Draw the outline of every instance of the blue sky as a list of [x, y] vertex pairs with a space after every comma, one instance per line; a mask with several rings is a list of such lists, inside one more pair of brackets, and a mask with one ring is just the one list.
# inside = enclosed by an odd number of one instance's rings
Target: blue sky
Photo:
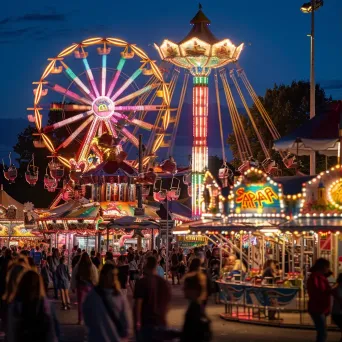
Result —
[[[98, 0], [48, 1], [38, 0], [32, 1], [16, 0], [5, 2], [0, 15], [1, 77], [1, 96], [2, 108], [0, 117], [26, 117], [26, 107], [32, 106], [32, 81], [38, 80], [47, 62], [47, 58], [55, 56], [66, 46], [92, 36], [109, 36], [121, 38], [137, 44], [148, 52], [153, 58], [158, 59], [157, 53], [151, 45], [154, 42], [160, 43], [165, 38], [177, 41], [183, 38], [190, 29], [189, 21], [196, 13], [199, 2], [187, 0], [159, 1], [154, 0], [136, 1], [108, 1]], [[300, 13], [301, 0], [279, 1], [271, 0], [253, 1], [202, 0], [203, 10], [212, 22], [211, 29], [218, 38], [230, 38], [236, 45], [244, 41], [246, 45], [240, 61], [257, 93], [262, 95], [267, 87], [272, 87], [274, 83], [289, 83], [293, 80], [309, 79], [309, 57], [310, 39], [306, 36], [310, 31], [310, 16]], [[334, 98], [342, 98], [341, 33], [340, 16], [342, 12], [342, 0], [326, 0], [324, 7], [320, 9], [316, 16], [316, 78]]]

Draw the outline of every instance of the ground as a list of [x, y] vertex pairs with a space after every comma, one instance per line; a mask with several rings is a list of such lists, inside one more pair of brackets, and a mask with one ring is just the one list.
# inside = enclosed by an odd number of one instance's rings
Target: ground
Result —
[[[215, 342], [257, 342], [266, 341], [289, 342], [295, 342], [299, 341], [304, 342], [315, 341], [315, 335], [314, 331], [307, 330], [280, 328], [273, 328], [262, 326], [239, 323], [229, 322], [222, 320], [218, 315], [224, 311], [223, 305], [216, 305], [211, 302], [208, 306], [208, 314], [211, 319]], [[62, 342], [82, 342], [86, 341], [84, 327], [77, 325], [77, 307], [74, 305], [71, 311], [61, 311], [58, 304], [57, 309], [57, 314], [61, 324]], [[183, 319], [187, 304], [183, 297], [182, 293], [181, 286], [173, 286], [173, 295], [171, 309], [168, 316], [170, 326], [181, 329]], [[339, 334], [335, 332], [329, 332], [327, 342], [339, 341]]]

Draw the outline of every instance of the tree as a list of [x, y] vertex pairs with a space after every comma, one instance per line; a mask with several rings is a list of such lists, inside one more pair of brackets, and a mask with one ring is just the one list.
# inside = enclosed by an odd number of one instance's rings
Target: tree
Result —
[[[303, 81], [294, 81], [289, 85], [274, 85], [273, 89], [267, 89], [264, 97], [259, 97], [261, 102], [265, 108], [274, 124], [281, 136], [287, 135], [304, 123], [309, 119], [309, 109], [310, 87], [309, 82]], [[271, 154], [271, 158], [275, 160], [281, 168], [283, 166], [282, 159], [278, 152], [272, 149], [273, 143], [273, 138], [254, 103], [250, 110], [265, 144]], [[241, 115], [244, 128], [253, 153], [253, 157], [259, 160], [259, 162], [263, 161], [265, 157], [249, 118], [245, 115]], [[233, 165], [238, 166], [241, 164], [234, 132], [228, 135], [228, 143], [232, 152], [234, 160], [232, 161]], [[327, 98], [323, 89], [318, 85], [316, 85], [316, 108], [318, 111], [326, 105], [331, 99]], [[309, 157], [300, 157], [303, 166], [300, 171], [307, 173], [309, 169]], [[318, 172], [325, 164], [325, 160], [324, 156], [319, 156], [318, 161]], [[292, 174], [295, 172], [285, 169], [282, 174]]]
[[[34, 125], [30, 124], [18, 135], [18, 139], [16, 144], [13, 148], [13, 150], [18, 156], [17, 161], [19, 165], [18, 170], [18, 176], [14, 184], [8, 184], [8, 182], [4, 181], [6, 191], [20, 202], [24, 203], [25, 202], [30, 201], [34, 203], [36, 207], [48, 207], [57, 194], [58, 189], [53, 193], [47, 192], [44, 188], [44, 178], [51, 153], [45, 148], [34, 148], [33, 141], [38, 138], [33, 135], [37, 131]], [[25, 181], [25, 174], [27, 167], [34, 153], [34, 157], [35, 165], [39, 167], [39, 179], [36, 186], [32, 187]], [[49, 136], [53, 142], [55, 147], [65, 140], [76, 127], [77, 123], [73, 123], [68, 127], [63, 127], [50, 134]], [[73, 115], [75, 115], [75, 112], [65, 112], [53, 110], [49, 111], [47, 125], [50, 125]], [[63, 156], [67, 158], [74, 157], [80, 145], [75, 141], [66, 148], [63, 152]], [[58, 187], [62, 187], [62, 182], [60, 182]], [[82, 139], [82, 134], [79, 139]]]

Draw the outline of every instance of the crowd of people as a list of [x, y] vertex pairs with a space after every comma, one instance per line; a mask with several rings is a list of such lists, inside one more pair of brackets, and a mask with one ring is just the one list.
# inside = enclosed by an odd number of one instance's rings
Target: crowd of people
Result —
[[[186, 257], [180, 248], [170, 251], [169, 260], [170, 279], [174, 285], [179, 285], [182, 279], [184, 295], [189, 302], [189, 306], [185, 316], [183, 330], [177, 331], [168, 327], [167, 317], [172, 295], [171, 285], [166, 274], [166, 255], [164, 249], [143, 252], [129, 248], [126, 253], [114, 257], [112, 251], [102, 255], [93, 251], [89, 254], [76, 247], [68, 257], [64, 251], [53, 248], [48, 252], [43, 245], [31, 250], [23, 248], [19, 250], [4, 247], [1, 251], [0, 260], [1, 330], [7, 341], [13, 342], [24, 341], [58, 341], [60, 337], [60, 329], [57, 317], [57, 310], [70, 310], [77, 306], [78, 324], [86, 326], [88, 342], [97, 341], [125, 341], [134, 333], [137, 342], [153, 342], [170, 340], [207, 342], [211, 340], [210, 321], [206, 314], [206, 304], [212, 289], [205, 252], [195, 249]], [[69, 290], [76, 294], [76, 304], [71, 303]], [[61, 306], [56, 308], [59, 300]]]
[[[211, 324], [206, 314], [206, 306], [211, 296], [218, 303], [219, 289], [216, 282], [224, 273], [241, 274], [246, 271], [244, 263], [235, 254], [221, 259], [218, 248], [195, 248], [185, 255], [181, 248], [173, 248], [167, 259], [165, 249], [149, 251], [139, 251], [129, 248], [126, 253], [116, 256], [110, 251], [103, 255], [94, 251], [89, 254], [76, 247], [68, 258], [63, 251], [53, 247], [51, 251], [46, 251], [43, 245], [30, 250], [23, 248], [19, 250], [2, 248], [0, 258], [1, 330], [8, 342], [31, 341], [58, 341], [60, 337], [60, 330], [56, 312], [56, 300], [60, 300], [61, 310], [73, 310], [69, 290], [76, 294], [78, 324], [85, 325], [87, 333], [87, 341], [125, 341], [134, 333], [137, 342], [153, 342], [171, 340], [207, 342], [212, 340]], [[319, 258], [313, 266], [307, 284], [307, 289], [309, 297], [308, 310], [317, 332], [317, 342], [325, 342], [327, 337], [326, 319], [329, 314], [340, 329], [342, 342], [342, 275], [338, 276], [336, 284], [332, 286], [327, 279], [331, 274], [329, 260]], [[167, 315], [170, 305], [173, 286], [177, 286], [182, 283], [184, 295], [189, 303], [185, 316], [182, 332], [170, 329], [167, 324]], [[276, 261], [269, 259], [263, 270], [263, 278], [279, 277], [280, 271]]]

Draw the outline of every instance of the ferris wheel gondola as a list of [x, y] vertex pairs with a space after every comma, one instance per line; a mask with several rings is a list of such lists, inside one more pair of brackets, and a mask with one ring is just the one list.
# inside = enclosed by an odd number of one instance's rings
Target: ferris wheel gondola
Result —
[[39, 173], [39, 169], [34, 163], [34, 154], [32, 154], [32, 158], [28, 164], [27, 166], [27, 170], [25, 173], [25, 178], [28, 184], [32, 185], [30, 186], [35, 186], [38, 180]]
[[17, 177], [17, 169], [13, 163], [12, 165], [11, 155], [11, 151], [9, 154], [9, 167], [7, 168], [3, 160], [2, 159], [3, 167], [3, 173], [4, 177], [10, 184], [14, 183]]
[[44, 188], [50, 192], [55, 192], [55, 191], [57, 187], [58, 183], [57, 179], [52, 177], [50, 173], [49, 175], [47, 168], [46, 170], [46, 174], [44, 176]]

